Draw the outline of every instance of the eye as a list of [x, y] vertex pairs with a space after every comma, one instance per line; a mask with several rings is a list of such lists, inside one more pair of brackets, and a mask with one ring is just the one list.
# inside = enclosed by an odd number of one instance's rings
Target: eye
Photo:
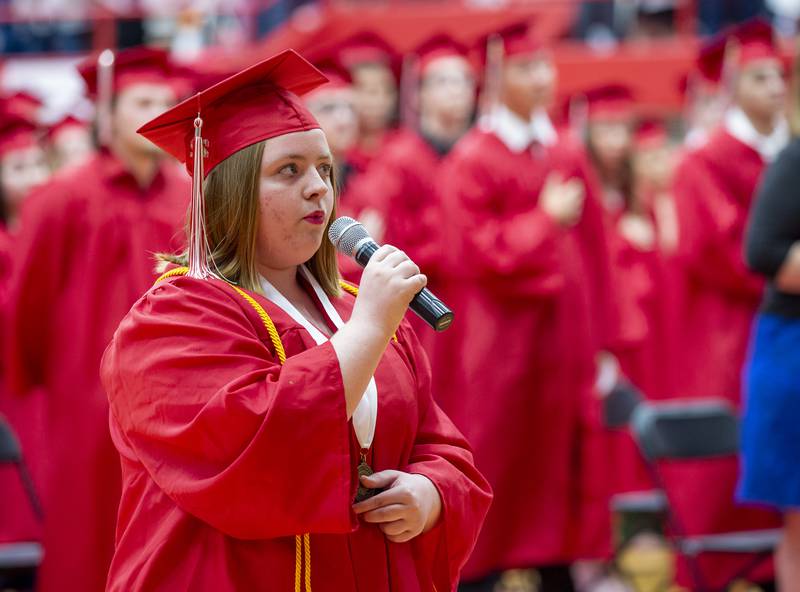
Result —
[[292, 176], [298, 174], [299, 170], [297, 165], [293, 163], [284, 166], [279, 170], [279, 174], [282, 174]]
[[322, 177], [329, 177], [332, 171], [332, 165], [330, 164], [321, 164], [318, 169]]

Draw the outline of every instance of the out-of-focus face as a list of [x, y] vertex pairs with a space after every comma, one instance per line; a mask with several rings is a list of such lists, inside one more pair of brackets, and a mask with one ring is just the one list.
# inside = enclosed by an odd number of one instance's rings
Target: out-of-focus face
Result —
[[357, 111], [361, 128], [365, 131], [374, 131], [389, 128], [395, 113], [397, 100], [397, 87], [393, 74], [389, 68], [380, 64], [365, 64], [355, 67], [352, 73], [355, 93]]
[[502, 95], [503, 101], [512, 111], [523, 117], [530, 117], [536, 110], [547, 107], [553, 99], [556, 81], [556, 71], [548, 54], [544, 52], [509, 57], [503, 67], [502, 76]]
[[633, 173], [636, 185], [648, 191], [661, 191], [666, 190], [670, 187], [676, 163], [675, 148], [666, 141], [658, 145], [642, 147], [637, 147], [633, 152]]
[[143, 82], [126, 86], [117, 94], [112, 116], [112, 126], [115, 144], [123, 149], [141, 153], [158, 154], [161, 150], [135, 131], [143, 125], [170, 108], [176, 103], [176, 93], [170, 85], [157, 83]]
[[310, 259], [320, 247], [334, 204], [334, 194], [331, 181], [332, 157], [324, 133], [318, 129], [287, 134], [266, 140], [262, 162], [259, 197], [260, 213], [256, 252], [258, 267], [277, 270], [285, 269], [302, 264]]
[[420, 90], [420, 110], [422, 114], [429, 114], [439, 117], [445, 117], [451, 120], [467, 121], [471, 116], [474, 109], [476, 92], [474, 72], [468, 61], [458, 56], [446, 56], [434, 60], [426, 68], [421, 81]]
[[44, 151], [38, 146], [31, 146], [26, 148], [8, 151], [0, 157], [0, 183], [2, 183], [3, 195], [6, 201], [6, 209], [12, 212], [18, 211], [19, 207], [31, 190], [46, 181], [51, 176]]
[[88, 128], [79, 126], [70, 126], [57, 133], [53, 138], [51, 143], [55, 156], [55, 160], [59, 169], [71, 168], [85, 162], [94, 153], [94, 148], [90, 132]]
[[341, 87], [328, 90], [324, 88], [312, 93], [306, 101], [307, 106], [319, 123], [327, 139], [331, 152], [337, 159], [342, 157], [357, 141], [359, 131], [355, 103], [355, 93], [351, 87]]
[[626, 120], [606, 120], [589, 123], [589, 141], [599, 165], [605, 170], [617, 170], [625, 161], [631, 152], [632, 140], [631, 124]]
[[743, 67], [737, 78], [735, 88], [735, 101], [749, 116], [764, 119], [774, 118], [784, 110], [786, 105], [786, 84], [783, 66], [779, 60], [770, 58], [755, 61]]

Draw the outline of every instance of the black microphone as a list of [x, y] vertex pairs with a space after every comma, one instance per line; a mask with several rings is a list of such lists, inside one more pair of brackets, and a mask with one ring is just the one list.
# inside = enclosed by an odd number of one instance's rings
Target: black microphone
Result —
[[[361, 223], [349, 217], [344, 216], [335, 220], [329, 228], [328, 237], [335, 247], [342, 253], [355, 259], [364, 268], [374, 253], [378, 250], [379, 246], [372, 238]], [[452, 324], [454, 316], [452, 311], [427, 288], [423, 289], [415, 295], [409, 306], [414, 312], [436, 331], [444, 331]]]

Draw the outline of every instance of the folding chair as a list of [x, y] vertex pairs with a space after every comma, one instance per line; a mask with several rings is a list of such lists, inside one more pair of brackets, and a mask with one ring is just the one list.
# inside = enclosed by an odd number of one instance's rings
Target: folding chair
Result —
[[[30, 586], [35, 578], [35, 573], [42, 560], [43, 552], [41, 545], [36, 542], [16, 542], [0, 544], [0, 585], [14, 585], [18, 582], [25, 582]], [[22, 484], [29, 503], [37, 519], [41, 521], [43, 514], [42, 507], [26, 464], [24, 460], [19, 442], [11, 427], [4, 418], [0, 415], [0, 465], [10, 465], [14, 466]]]
[[[690, 401], [674, 401], [659, 403], [640, 403], [632, 413], [631, 422], [632, 432], [655, 484], [670, 499], [658, 466], [659, 461], [669, 460], [708, 459], [736, 455], [739, 448], [739, 421], [729, 404], [720, 398]], [[693, 582], [693, 590], [700, 592], [713, 592], [700, 571], [697, 560], [700, 554], [711, 553], [753, 555], [753, 559], [749, 562], [723, 586], [722, 591], [737, 579], [745, 577], [764, 560], [770, 557], [779, 541], [780, 530], [765, 530], [694, 536], [688, 536], [674, 507], [668, 503], [665, 509], [670, 538], [678, 554], [686, 558]]]

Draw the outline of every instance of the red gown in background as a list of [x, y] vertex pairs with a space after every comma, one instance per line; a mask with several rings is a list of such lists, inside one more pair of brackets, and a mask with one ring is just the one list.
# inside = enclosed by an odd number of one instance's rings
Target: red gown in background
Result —
[[[743, 256], [743, 244], [746, 222], [765, 163], [757, 151], [734, 137], [724, 129], [719, 129], [702, 148], [687, 153], [676, 173], [674, 191], [680, 231], [680, 237], [676, 259], [683, 287], [680, 345], [681, 356], [676, 360], [676, 397], [723, 397], [739, 409], [740, 395], [740, 377], [744, 364], [751, 326], [761, 298], [764, 281], [746, 268]], [[674, 483], [671, 492], [689, 533], [708, 533], [776, 526], [778, 522], [770, 512], [735, 506], [734, 495], [738, 472], [736, 458], [719, 461], [681, 463], [681, 467], [665, 467], [667, 484]], [[705, 561], [712, 578], [732, 573], [743, 561], [732, 562], [729, 570], [719, 558]]]
[[[384, 216], [385, 228], [382, 242], [393, 245], [405, 251], [428, 277], [428, 287], [446, 302], [443, 292], [441, 227], [442, 223], [440, 198], [437, 194], [436, 179], [442, 158], [431, 145], [418, 133], [407, 130], [398, 130], [386, 143], [380, 157], [374, 160], [367, 171], [353, 180], [345, 197], [359, 204], [369, 204]], [[413, 312], [409, 312], [407, 317], [430, 356], [438, 335]], [[434, 367], [434, 376], [438, 376], [438, 370]]]
[[[594, 398], [595, 353], [608, 334], [610, 318], [602, 309], [608, 300], [608, 266], [601, 207], [584, 159], [564, 142], [514, 153], [496, 134], [476, 127], [459, 142], [445, 162], [440, 176], [446, 253], [455, 276], [449, 297], [457, 318], [451, 330], [457, 345], [437, 367], [448, 372], [437, 395], [443, 407], [474, 447], [477, 467], [488, 477], [496, 496], [477, 546], [464, 572], [465, 579], [478, 579], [497, 569], [566, 563], [576, 556], [601, 552], [595, 546], [610, 546], [608, 528], [592, 526], [588, 536], [600, 539], [590, 542], [576, 532], [590, 521], [586, 516], [597, 489], [581, 493], [581, 440], [586, 422], [599, 422], [599, 402]], [[547, 174], [555, 170], [584, 180], [588, 194], [581, 223], [566, 231], [536, 205]], [[596, 464], [606, 470], [604, 450], [594, 450]], [[601, 520], [608, 521], [607, 499]]]
[[115, 157], [104, 151], [80, 167], [53, 180], [28, 198], [23, 216], [9, 297], [6, 359], [9, 387], [22, 394], [42, 386], [47, 394], [48, 468], [44, 490], [46, 519], [43, 537], [46, 557], [40, 573], [39, 590], [72, 590], [88, 592], [104, 589], [108, 565], [111, 558], [120, 487], [119, 460], [108, 433], [108, 403], [99, 381], [99, 364], [104, 349], [130, 306], [153, 284], [154, 252], [177, 249], [183, 241], [181, 229], [190, 193], [189, 179], [171, 162], [162, 164], [148, 189], [142, 189]]
[[624, 216], [611, 214], [610, 219], [609, 245], [612, 256], [612, 264], [620, 326], [620, 334], [615, 352], [624, 376], [649, 399], [664, 399], [672, 394], [671, 381], [673, 365], [669, 334], [672, 320], [669, 313], [669, 278], [666, 259], [659, 250], [655, 227], [650, 216], [644, 216], [644, 223], [653, 224], [653, 244], [646, 246], [638, 244], [629, 238], [621, 228]]
[[[122, 458], [124, 487], [116, 549], [109, 580], [109, 590], [292, 591], [296, 569], [295, 535], [310, 532], [312, 589], [321, 592], [425, 592], [454, 590], [461, 567], [469, 555], [491, 499], [487, 483], [476, 470], [466, 441], [431, 398], [428, 361], [411, 329], [405, 323], [387, 348], [375, 373], [379, 403], [375, 437], [369, 460], [373, 470], [395, 469], [425, 475], [434, 482], [442, 498], [441, 522], [409, 543], [391, 544], [376, 526], [358, 521], [352, 510], [358, 449], [345, 410], [344, 389], [337, 355], [329, 342], [320, 345], [281, 309], [257, 294], [251, 294], [273, 319], [288, 357], [280, 366], [263, 323], [247, 302], [221, 281], [177, 277], [157, 285], [137, 303], [122, 323], [104, 358], [102, 372], [111, 405], [112, 436]], [[331, 301], [343, 319], [349, 318], [355, 299], [346, 294]], [[325, 314], [313, 291], [308, 292]]]
[[[12, 270], [14, 239], [0, 223], [0, 415], [10, 426], [20, 443], [24, 460], [29, 471], [37, 494], [41, 494], [42, 474], [45, 459], [43, 417], [44, 411], [44, 398], [40, 390], [24, 398], [12, 396], [3, 383], [4, 367], [2, 360], [2, 338], [8, 325], [5, 299]], [[38, 541], [41, 537], [41, 525], [27, 496], [16, 466], [9, 464], [0, 464], [0, 489], [2, 496], [0, 507], [0, 543]]]
[[[619, 338], [614, 353], [618, 360], [623, 376], [638, 389], [646, 399], [662, 399], [671, 395], [670, 378], [674, 370], [671, 359], [669, 335], [671, 318], [668, 313], [668, 278], [664, 259], [659, 251], [654, 229], [652, 245], [645, 246], [630, 239], [622, 229], [624, 213], [609, 214], [609, 247], [612, 257], [612, 276], [614, 280], [620, 326]], [[648, 473], [636, 444], [627, 427], [609, 430], [613, 450], [614, 466], [612, 472], [614, 493], [651, 490], [655, 485]]]

